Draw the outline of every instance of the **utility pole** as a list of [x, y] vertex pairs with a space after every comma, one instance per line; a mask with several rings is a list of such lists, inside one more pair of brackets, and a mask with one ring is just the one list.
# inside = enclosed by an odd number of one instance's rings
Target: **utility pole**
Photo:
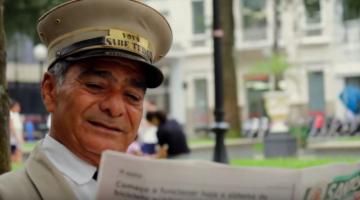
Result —
[[214, 152], [214, 156], [213, 158], [215, 162], [224, 163], [228, 163], [228, 159], [226, 149], [224, 142], [224, 138], [225, 134], [229, 128], [229, 125], [224, 120], [223, 82], [222, 68], [221, 45], [221, 40], [224, 34], [221, 28], [220, 23], [220, 17], [219, 0], [213, 0], [213, 30], [214, 64], [214, 70], [215, 92], [215, 109], [214, 114], [215, 118], [215, 122], [212, 129], [216, 136], [215, 147]]

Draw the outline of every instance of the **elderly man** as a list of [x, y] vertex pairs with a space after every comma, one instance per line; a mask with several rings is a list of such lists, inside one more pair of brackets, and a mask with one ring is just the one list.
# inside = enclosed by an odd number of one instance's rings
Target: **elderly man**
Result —
[[135, 139], [142, 116], [143, 110], [143, 102], [146, 88], [153, 88], [159, 86], [163, 79], [162, 72], [152, 65], [167, 53], [171, 45], [172, 37], [170, 26], [162, 15], [148, 6], [138, 1], [132, 0], [73, 0], [58, 6], [43, 15], [38, 21], [38, 32], [41, 39], [48, 47], [48, 71], [44, 74], [41, 86], [42, 97], [46, 108], [51, 114], [52, 123], [49, 134], [40, 142], [31, 154], [23, 170], [5, 174], [0, 177], [0, 199], [95, 199], [97, 184], [95, 178], [102, 152], [107, 149], [121, 152], [125, 152], [130, 143]]

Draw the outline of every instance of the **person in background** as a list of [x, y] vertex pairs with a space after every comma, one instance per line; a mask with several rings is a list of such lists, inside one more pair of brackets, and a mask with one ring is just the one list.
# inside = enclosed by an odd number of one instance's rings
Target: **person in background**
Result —
[[24, 142], [23, 129], [23, 121], [20, 114], [21, 110], [21, 106], [20, 103], [14, 100], [10, 100], [10, 111], [9, 130], [10, 134], [11, 154], [11, 160], [16, 163], [21, 163], [22, 161], [22, 147]]
[[35, 127], [33, 122], [29, 119], [25, 121], [24, 130], [24, 132], [26, 135], [25, 139], [28, 141], [34, 141], [35, 139], [34, 133], [35, 131]]
[[144, 154], [155, 154], [156, 152], [156, 146], [158, 142], [157, 133], [157, 127], [154, 125], [148, 122], [146, 121], [148, 120], [143, 120], [140, 126], [141, 127], [139, 131], [139, 140], [138, 140], [140, 144], [141, 150]]
[[166, 113], [162, 111], [155, 111], [153, 112], [148, 112], [146, 115], [146, 119], [152, 124], [158, 127], [157, 131], [158, 143], [161, 146], [167, 145], [168, 147], [167, 153], [169, 158], [176, 159], [184, 159], [189, 157], [190, 150], [187, 143], [186, 135], [183, 130], [182, 126], [174, 119], [167, 119]]
[[110, 150], [125, 153], [131, 143], [135, 140], [143, 114], [143, 104], [147, 88], [156, 88], [161, 84], [164, 78], [163, 74], [154, 64], [166, 55], [170, 48], [172, 41], [172, 34], [170, 26], [162, 14], [140, 1], [132, 0], [71, 0], [52, 9], [39, 18], [37, 30], [41, 40], [48, 47], [48, 68], [42, 77], [41, 88], [41, 95], [46, 109], [51, 115], [51, 126], [49, 132], [37, 145], [31, 153], [23, 169], [7, 173], [0, 176], [0, 199], [95, 199], [98, 187], [97, 174], [103, 150]]
[[[154, 125], [148, 122], [145, 118], [145, 114], [139, 128], [138, 141], [140, 145], [141, 149], [141, 151], [145, 154], [155, 154], [157, 149], [156, 146], [158, 142], [157, 136], [156, 134], [157, 130], [157, 126]], [[144, 113], [145, 113], [158, 110], [156, 104], [151, 101], [147, 100], [145, 100], [144, 105]]]
[[314, 120], [310, 135], [313, 136], [319, 136], [321, 134], [322, 130], [323, 127], [325, 122], [323, 114], [317, 113], [314, 118]]
[[127, 150], [127, 153], [132, 155], [145, 157], [148, 158], [153, 158], [160, 159], [167, 158], [167, 149], [168, 149], [167, 145], [161, 146], [163, 147], [156, 146], [155, 152], [151, 154], [143, 152], [141, 147], [141, 143], [140, 143], [137, 138], [135, 141], [130, 144]]

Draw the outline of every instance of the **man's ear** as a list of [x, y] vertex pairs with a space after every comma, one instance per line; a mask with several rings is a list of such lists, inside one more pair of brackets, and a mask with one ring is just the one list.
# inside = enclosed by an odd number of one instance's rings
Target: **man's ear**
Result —
[[43, 79], [41, 85], [41, 93], [44, 104], [48, 112], [52, 113], [54, 111], [56, 103], [56, 81], [55, 77], [51, 74], [47, 72], [46, 72], [43, 77]]

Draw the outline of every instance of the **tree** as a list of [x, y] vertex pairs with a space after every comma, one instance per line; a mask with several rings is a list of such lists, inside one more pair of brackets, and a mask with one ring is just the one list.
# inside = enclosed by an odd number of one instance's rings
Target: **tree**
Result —
[[237, 94], [238, 94], [237, 87], [236, 68], [233, 55], [234, 53], [234, 28], [233, 5], [233, 0], [222, 0], [220, 6], [221, 24], [224, 32], [224, 36], [222, 40], [222, 63], [223, 71], [224, 89], [223, 87], [224, 95], [224, 103], [225, 119], [230, 125], [230, 130], [237, 132], [241, 131], [240, 114], [240, 108], [238, 107]]
[[284, 71], [290, 66], [287, 62], [285, 56], [279, 53], [276, 53], [271, 56], [263, 60], [261, 60], [255, 63], [254, 67], [252, 67], [250, 73], [253, 74], [265, 74], [273, 76], [274, 80], [274, 89], [276, 90], [280, 90], [279, 86], [279, 82], [282, 80]]
[[279, 0], [274, 0], [273, 8], [274, 14], [274, 19], [273, 34], [274, 34], [272, 46], [272, 55], [269, 57], [265, 59], [255, 63], [255, 66], [251, 68], [251, 69], [250, 73], [255, 74], [267, 74], [273, 76], [274, 80], [274, 89], [276, 90], [280, 90], [279, 82], [282, 80], [284, 71], [290, 66], [287, 62], [286, 60], [286, 56], [282, 54], [281, 53], [279, 47], [279, 35], [280, 19], [280, 15], [279, 11], [281, 3], [281, 1]]
[[9, 141], [8, 126], [7, 126], [9, 119], [9, 100], [7, 92], [6, 69], [6, 61], [5, 38], [5, 29], [9, 40], [17, 33], [21, 33], [27, 35], [35, 40], [37, 40], [35, 25], [38, 18], [44, 11], [58, 3], [66, 1], [64, 0], [16, 0], [0, 0], [0, 125], [0, 174], [4, 173], [10, 170], [10, 152]]
[[24, 34], [32, 38], [36, 42], [40, 41], [36, 33], [36, 23], [39, 17], [45, 12], [56, 5], [66, 1], [67, 0], [4, 0], [5, 12], [4, 17], [5, 15], [5, 26], [6, 34], [8, 37], [9, 42], [16, 33]]
[[354, 19], [360, 18], [360, 1], [358, 0], [343, 0], [342, 3], [344, 12], [343, 13], [343, 19], [344, 21]]
[[8, 97], [6, 87], [7, 89], [6, 80], [6, 56], [5, 45], [4, 22], [4, 0], [0, 0], [0, 125], [1, 123], [0, 130], [0, 174], [4, 173], [10, 170], [10, 160], [9, 143], [8, 128], [7, 123], [8, 125], [9, 114]]

